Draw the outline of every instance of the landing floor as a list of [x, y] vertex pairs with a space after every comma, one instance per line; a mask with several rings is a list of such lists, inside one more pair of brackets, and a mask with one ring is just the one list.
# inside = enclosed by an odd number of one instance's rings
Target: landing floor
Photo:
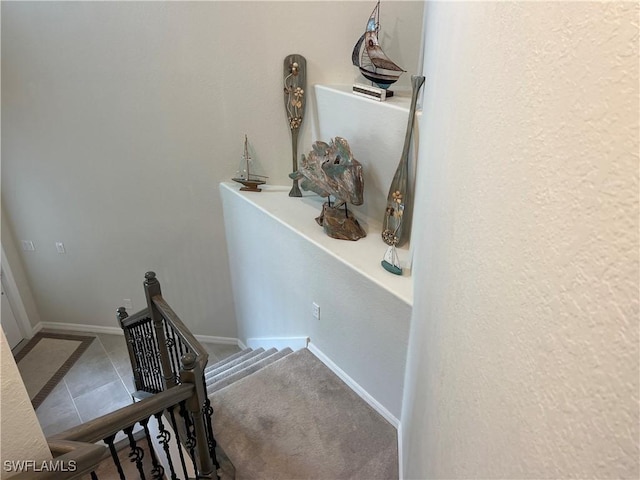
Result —
[[[131, 394], [134, 390], [131, 368], [124, 336], [112, 334], [89, 334], [85, 332], [73, 332], [66, 331], [57, 333], [76, 333], [80, 335], [92, 335], [96, 338], [63, 379], [37, 409], [36, 413], [45, 436], [50, 436], [130, 404], [132, 401]], [[203, 344], [209, 354], [209, 365], [240, 351], [237, 346], [224, 344]]]

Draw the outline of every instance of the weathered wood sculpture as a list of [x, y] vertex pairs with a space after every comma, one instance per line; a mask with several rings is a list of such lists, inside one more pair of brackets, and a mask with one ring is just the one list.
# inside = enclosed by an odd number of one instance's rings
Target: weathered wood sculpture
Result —
[[[360, 206], [363, 202], [364, 184], [361, 165], [353, 156], [347, 141], [340, 137], [336, 137], [328, 144], [319, 140], [313, 144], [313, 149], [305, 158], [303, 154], [298, 174], [295, 178], [302, 178], [301, 188], [307, 191], [312, 191], [328, 199], [323, 206], [321, 215], [315, 219], [323, 228], [326, 234], [333, 238], [355, 241], [366, 236], [365, 232], [351, 212], [347, 209], [347, 203]], [[335, 202], [331, 204], [331, 196], [335, 197]]]

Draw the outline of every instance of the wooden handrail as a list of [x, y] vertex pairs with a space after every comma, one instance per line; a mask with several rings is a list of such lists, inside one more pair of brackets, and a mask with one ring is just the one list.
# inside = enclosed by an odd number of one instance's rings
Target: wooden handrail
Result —
[[126, 317], [120, 322], [123, 329], [127, 328], [141, 320], [150, 317], [148, 308], [145, 308], [133, 314]]
[[62, 480], [75, 478], [94, 470], [99, 463], [110, 456], [108, 448], [94, 443], [109, 437], [130, 426], [192, 397], [196, 386], [190, 383], [186, 383], [164, 391], [153, 396], [122, 408], [47, 438], [48, 445], [53, 456], [51, 462], [55, 462], [58, 467], [55, 471], [26, 471], [11, 477], [17, 480]]
[[208, 353], [201, 344], [188, 329], [161, 295], [156, 295], [151, 298], [154, 304], [166, 321], [170, 323], [177, 332], [178, 332], [182, 339], [196, 356], [198, 362], [203, 370], [206, 365], [208, 360]]
[[190, 398], [193, 394], [195, 386], [189, 383], [185, 383], [159, 393], [135, 403], [124, 407], [90, 421], [64, 431], [51, 437], [51, 440], [67, 440], [94, 443], [117, 433], [125, 427], [133, 424], [167, 408]]
[[61, 480], [72, 479], [88, 473], [94, 470], [97, 464], [104, 459], [109, 457], [109, 452], [106, 446], [97, 445], [93, 443], [69, 441], [63, 440], [48, 440], [48, 445], [51, 451], [54, 455], [54, 459], [46, 462], [55, 462], [55, 467], [50, 470], [44, 469], [39, 465], [40, 471], [25, 471], [10, 477], [16, 480]]

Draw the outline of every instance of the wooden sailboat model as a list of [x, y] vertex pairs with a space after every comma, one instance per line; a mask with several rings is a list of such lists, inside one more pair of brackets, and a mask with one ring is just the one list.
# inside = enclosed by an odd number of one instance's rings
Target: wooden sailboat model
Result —
[[244, 163], [244, 171], [241, 172], [239, 177], [232, 178], [232, 180], [242, 184], [244, 186], [239, 190], [244, 191], [249, 191], [258, 192], [262, 190], [258, 186], [266, 183], [267, 177], [250, 173], [250, 167], [251, 159], [248, 152], [248, 142], [247, 135], [245, 135], [243, 159]]
[[355, 45], [352, 54], [352, 63], [359, 68], [362, 75], [382, 89], [387, 90], [391, 84], [396, 82], [404, 70], [393, 62], [383, 51], [378, 40], [378, 34], [380, 27], [379, 19], [380, 5], [380, 1], [378, 0], [376, 6], [371, 14], [366, 26], [365, 31]]

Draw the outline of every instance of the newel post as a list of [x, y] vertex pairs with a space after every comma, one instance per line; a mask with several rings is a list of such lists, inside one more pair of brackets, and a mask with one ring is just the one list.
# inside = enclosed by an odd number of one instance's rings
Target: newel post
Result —
[[182, 356], [181, 361], [182, 366], [180, 377], [183, 383], [190, 383], [195, 386], [194, 393], [187, 401], [187, 408], [192, 416], [194, 427], [197, 453], [196, 455], [198, 468], [200, 475], [198, 478], [218, 478], [217, 472], [214, 473], [213, 463], [209, 449], [207, 438], [206, 422], [208, 418], [205, 414], [203, 407], [206, 399], [206, 393], [203, 381], [203, 368], [196, 360], [196, 355], [190, 352]]
[[146, 299], [150, 316], [153, 322], [157, 345], [160, 356], [159, 356], [162, 373], [164, 388], [167, 389], [176, 386], [176, 379], [171, 368], [170, 358], [166, 340], [163, 322], [163, 318], [161, 313], [156, 306], [153, 300], [154, 296], [161, 296], [161, 290], [159, 281], [157, 280], [155, 272], [150, 271], [145, 274], [145, 279], [144, 286]]

